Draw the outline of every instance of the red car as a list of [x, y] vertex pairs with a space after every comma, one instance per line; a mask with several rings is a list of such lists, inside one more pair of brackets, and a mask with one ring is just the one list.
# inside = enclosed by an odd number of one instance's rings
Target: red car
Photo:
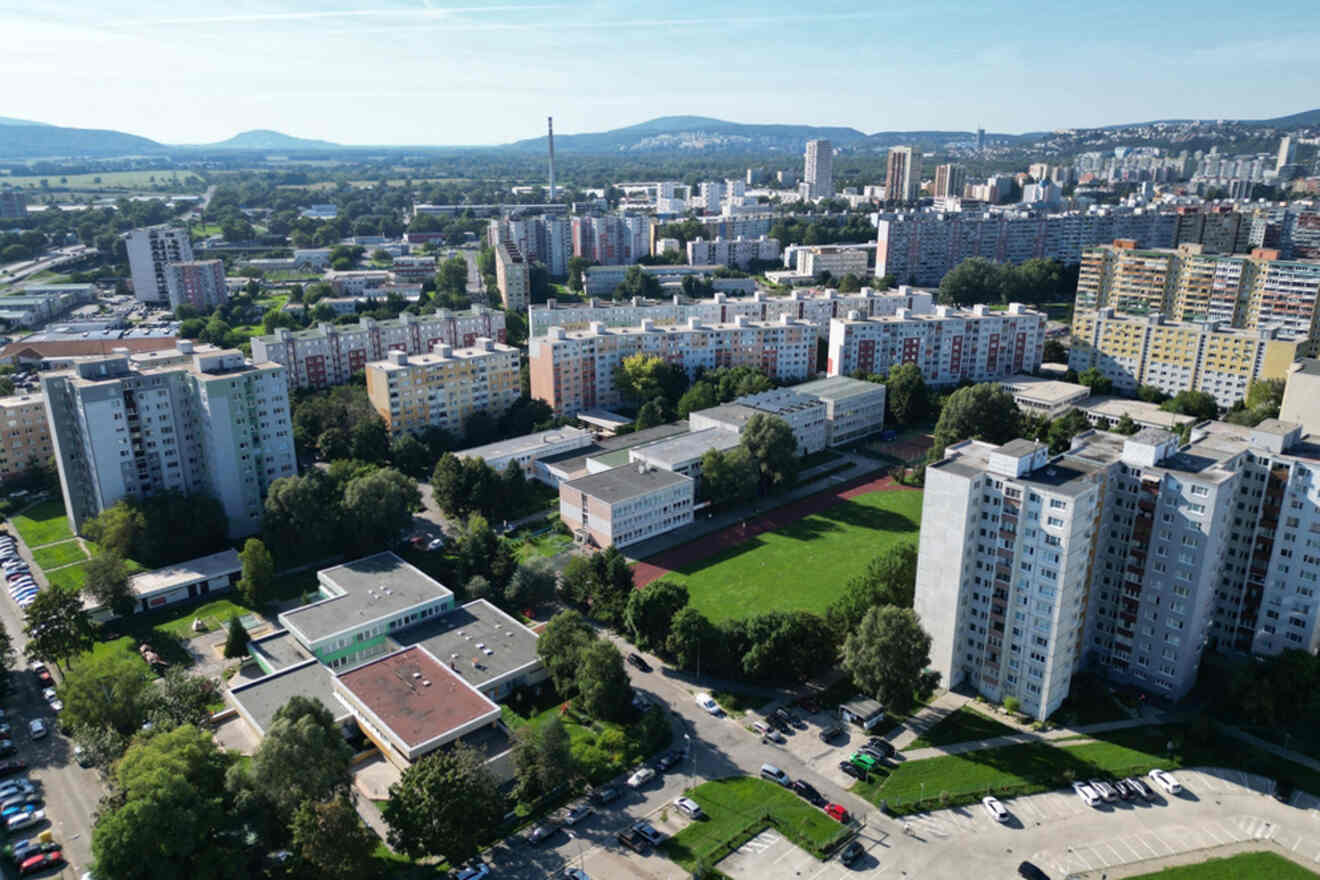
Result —
[[33, 663], [32, 670], [42, 685], [48, 685], [52, 684], [52, 678], [47, 668], [41, 663]]
[[824, 807], [824, 811], [832, 818], [842, 823], [848, 822], [850, 817], [846, 809], [841, 805], [834, 803], [830, 803]]
[[57, 850], [39, 854], [24, 860], [19, 867], [19, 874], [23, 876], [62, 866], [64, 861], [61, 851]]

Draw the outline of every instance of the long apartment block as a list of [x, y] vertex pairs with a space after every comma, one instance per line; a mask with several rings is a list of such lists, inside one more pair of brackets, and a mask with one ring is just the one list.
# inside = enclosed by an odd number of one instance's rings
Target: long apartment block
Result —
[[670, 301], [649, 300], [637, 297], [617, 302], [603, 301], [593, 297], [586, 303], [561, 304], [552, 298], [543, 305], [532, 305], [529, 309], [529, 335], [544, 336], [550, 327], [557, 326], [570, 330], [585, 329], [595, 322], [610, 327], [635, 326], [648, 319], [656, 326], [685, 325], [692, 317], [703, 323], [728, 323], [740, 316], [753, 321], [775, 321], [784, 316], [813, 323], [821, 339], [828, 338], [830, 320], [855, 311], [866, 317], [892, 315], [902, 308], [914, 314], [933, 312], [935, 295], [929, 291], [901, 286], [895, 290], [875, 291], [868, 288], [851, 294], [828, 290], [796, 290], [786, 296], [772, 296], [759, 291], [748, 297], [730, 297], [720, 292], [708, 299], [690, 300], [676, 294]]
[[994, 311], [980, 304], [967, 311], [947, 306], [936, 306], [932, 312], [914, 314], [900, 308], [894, 315], [868, 318], [856, 313], [831, 321], [828, 348], [828, 375], [835, 376], [862, 373], [884, 373], [892, 366], [911, 363], [919, 366], [927, 384], [942, 386], [955, 385], [964, 381], [988, 381], [1037, 370], [1043, 358], [1046, 315], [1014, 302], [1003, 311]]
[[275, 334], [252, 338], [253, 360], [277, 363], [287, 367], [290, 385], [295, 388], [319, 388], [347, 383], [353, 374], [364, 369], [368, 362], [381, 360], [391, 351], [401, 351], [409, 355], [430, 353], [436, 344], [470, 348], [481, 337], [489, 338], [501, 343], [505, 341], [505, 318], [503, 312], [474, 304], [471, 309], [457, 312], [443, 309], [433, 314], [420, 316], [404, 313], [397, 319], [380, 321], [367, 317], [362, 317], [357, 325], [339, 325], [323, 323], [303, 331], [278, 330]]
[[1316, 650], [1320, 643], [1315, 593], [1320, 572], [1320, 501], [1315, 472], [1320, 466], [1320, 448], [1295, 424], [1269, 420], [1254, 429], [1214, 422], [1195, 430], [1190, 444], [1182, 448], [1169, 432], [1148, 428], [1131, 437], [1095, 431], [1078, 436], [1069, 452], [1051, 459], [1042, 445], [1018, 439], [1002, 446], [973, 441], [950, 447], [944, 460], [928, 468], [923, 523], [919, 554], [915, 607], [934, 639], [933, 665], [951, 686], [965, 682], [993, 700], [1015, 695], [1035, 718], [1046, 718], [1066, 698], [1073, 674], [1089, 666], [1112, 680], [1178, 700], [1193, 688], [1204, 649], [1274, 655], [1285, 649]]
[[1276, 329], [1280, 338], [1305, 340], [1316, 336], [1320, 321], [1320, 261], [1281, 261], [1277, 250], [1257, 247], [1248, 256], [1205, 253], [1200, 244], [1184, 244], [1175, 249], [1139, 249], [1132, 240], [1117, 240], [1111, 245], [1088, 248], [1083, 252], [1077, 293], [1075, 321], [1081, 321], [1086, 312], [1108, 307], [1121, 314], [1142, 315], [1158, 312], [1184, 321], [1210, 320], [1245, 329]]
[[220, 501], [228, 519], [231, 538], [259, 531], [265, 495], [272, 481], [297, 474], [285, 368], [275, 363], [247, 363], [239, 351], [221, 350], [197, 355], [182, 365], [136, 368], [126, 355], [85, 361], [70, 370], [43, 375], [42, 384], [66, 511], [74, 529], [125, 497], [143, 497], [164, 490], [210, 493]]
[[393, 350], [385, 360], [369, 363], [366, 367], [367, 396], [373, 407], [386, 423], [389, 432], [418, 431], [434, 425], [461, 437], [472, 414], [480, 411], [499, 419], [520, 397], [520, 362], [518, 349], [481, 337], [472, 347], [456, 348], [440, 343], [430, 354], [412, 355]]
[[23, 474], [35, 466], [46, 466], [53, 453], [44, 397], [37, 394], [24, 394], [0, 398], [0, 438], [0, 480], [8, 480]]
[[1312, 342], [1280, 338], [1276, 329], [1237, 330], [1214, 321], [1180, 322], [1167, 320], [1157, 311], [1141, 317], [1119, 315], [1111, 307], [1099, 310], [1075, 315], [1068, 367], [1080, 373], [1094, 367], [1111, 380], [1117, 392], [1133, 396], [1140, 385], [1151, 385], [1172, 396], [1183, 390], [1209, 392], [1220, 406], [1227, 407], [1244, 398], [1251, 383], [1261, 379], [1286, 379], [1293, 363], [1310, 351]]
[[546, 335], [530, 339], [530, 375], [532, 396], [548, 403], [557, 413], [570, 414], [600, 406], [617, 406], [623, 399], [613, 380], [615, 371], [625, 358], [638, 353], [658, 357], [682, 367], [692, 377], [699, 368], [751, 366], [779, 381], [801, 381], [814, 373], [816, 329], [811, 323], [783, 316], [777, 321], [754, 321], [738, 316], [731, 322], [704, 324], [695, 318], [678, 327], [661, 327], [646, 319], [632, 327], [607, 327], [597, 321], [585, 330], [570, 331], [560, 327], [550, 327]]

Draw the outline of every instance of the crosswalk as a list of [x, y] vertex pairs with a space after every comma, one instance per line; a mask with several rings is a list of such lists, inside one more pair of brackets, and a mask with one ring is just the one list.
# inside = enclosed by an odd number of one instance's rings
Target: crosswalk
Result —
[[783, 838], [778, 834], [770, 830], [764, 830], [738, 848], [737, 852], [748, 854], [758, 855], [779, 843]]

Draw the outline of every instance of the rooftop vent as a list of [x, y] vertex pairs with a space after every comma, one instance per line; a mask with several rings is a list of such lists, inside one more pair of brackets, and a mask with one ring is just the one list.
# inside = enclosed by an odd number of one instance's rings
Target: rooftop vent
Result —
[[412, 678], [415, 679], [419, 679], [422, 677], [420, 672], [416, 671], [415, 670], [412, 674]]
[[422, 684], [424, 687], [428, 687], [432, 684], [430, 680], [424, 680], [423, 679]]

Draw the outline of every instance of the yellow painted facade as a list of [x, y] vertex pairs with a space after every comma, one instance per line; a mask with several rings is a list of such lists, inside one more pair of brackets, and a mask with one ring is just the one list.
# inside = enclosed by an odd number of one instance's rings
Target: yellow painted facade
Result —
[[488, 340], [479, 340], [475, 347], [455, 349], [440, 345], [431, 355], [397, 355], [388, 360], [366, 364], [367, 393], [369, 401], [392, 433], [421, 430], [433, 426], [461, 435], [466, 429], [469, 418], [479, 411], [499, 419], [520, 396], [518, 349]]

